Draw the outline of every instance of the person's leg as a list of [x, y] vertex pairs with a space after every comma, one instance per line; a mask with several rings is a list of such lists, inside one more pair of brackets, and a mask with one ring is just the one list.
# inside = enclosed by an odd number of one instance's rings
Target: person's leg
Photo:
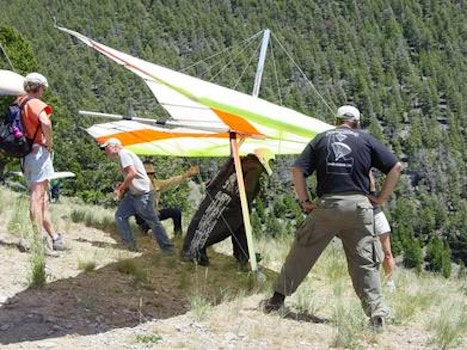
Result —
[[379, 268], [381, 261], [381, 252], [379, 247], [379, 243], [374, 231], [374, 218], [372, 205], [366, 197], [358, 195], [353, 196], [346, 196], [342, 202], [343, 212], [341, 216], [343, 231], [339, 236], [343, 243], [348, 264], [348, 268], [355, 291], [361, 301], [363, 310], [372, 320], [378, 317], [385, 318], [388, 314], [388, 310], [383, 302], [381, 294]]
[[332, 212], [328, 209], [314, 209], [307, 217], [305, 222], [298, 230], [294, 241], [279, 275], [274, 285], [274, 290], [286, 296], [293, 294], [316, 262], [317, 260], [334, 236], [332, 225], [331, 217], [333, 217]]
[[43, 220], [42, 224], [44, 228], [50, 237], [55, 238], [56, 234], [53, 226], [50, 214], [49, 206], [48, 191], [47, 192], [48, 185], [48, 181], [46, 181], [43, 185], [44, 187], [43, 192], [42, 203], [41, 207]]
[[172, 243], [167, 235], [165, 230], [155, 212], [154, 205], [154, 195], [152, 191], [143, 195], [137, 196], [131, 196], [133, 200], [135, 208], [137, 214], [140, 215], [151, 228], [155, 239], [159, 245], [162, 250], [169, 252], [173, 252], [174, 248]]
[[135, 214], [135, 219], [136, 223], [138, 226], [140, 230], [143, 234], [147, 234], [150, 229], [149, 225], [137, 214]]
[[183, 235], [182, 234], [182, 213], [180, 208], [173, 207], [171, 208], [164, 208], [159, 211], [158, 216], [160, 221], [163, 221], [167, 219], [171, 218], [173, 222], [174, 231], [174, 235], [179, 236]]
[[215, 195], [208, 195], [203, 201], [189, 226], [183, 247], [185, 256], [191, 259], [196, 257], [200, 257], [208, 264], [208, 258], [206, 252], [207, 247], [224, 239], [230, 235], [230, 231], [225, 229], [225, 219], [226, 215], [224, 213], [228, 207], [231, 201], [231, 196], [219, 190]]
[[132, 199], [130, 194], [126, 193], [123, 197], [119, 203], [115, 216], [117, 230], [125, 246], [132, 250], [136, 250], [136, 243], [133, 236], [129, 222], [129, 218], [134, 215], [135, 215], [135, 211]]
[[336, 221], [332, 211], [327, 209], [314, 209], [307, 217], [302, 226], [297, 230], [294, 241], [283, 265], [279, 276], [274, 283], [274, 293], [271, 298], [261, 301], [260, 308], [266, 313], [278, 310], [282, 307], [286, 296], [293, 294], [314, 265], [321, 254], [334, 236], [333, 221]]
[[43, 208], [44, 201], [46, 198], [46, 194], [48, 183], [47, 179], [46, 181], [31, 183], [30, 186], [30, 204], [29, 209], [30, 219], [32, 223], [34, 228], [38, 234], [41, 234], [44, 220], [43, 213], [44, 213]]
[[192, 218], [187, 229], [185, 237], [183, 243], [182, 253], [182, 257], [188, 259], [194, 259], [193, 253], [191, 250], [192, 243], [195, 238], [195, 235], [200, 224], [206, 212], [206, 210], [211, 202], [210, 196], [208, 194], [200, 204], [198, 208]]

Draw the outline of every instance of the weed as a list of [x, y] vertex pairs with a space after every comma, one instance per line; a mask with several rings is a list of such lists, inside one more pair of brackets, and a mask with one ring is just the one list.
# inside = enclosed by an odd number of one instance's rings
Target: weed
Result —
[[33, 233], [31, 237], [30, 249], [31, 253], [29, 261], [30, 269], [29, 286], [35, 288], [42, 286], [46, 283], [46, 272], [45, 268], [46, 266], [44, 252], [44, 243], [41, 236]]
[[95, 270], [96, 266], [96, 262], [92, 261], [83, 261], [81, 259], [78, 263], [78, 269], [83, 271], [86, 272], [90, 272]]
[[447, 349], [459, 344], [462, 338], [467, 331], [467, 310], [463, 300], [459, 299], [460, 300], [447, 300], [441, 304], [440, 312], [435, 319], [431, 319], [427, 327], [435, 333], [432, 342], [442, 349]]
[[157, 334], [139, 334], [137, 335], [136, 336], [136, 342], [146, 344], [155, 344], [162, 340], [162, 336], [161, 336]]

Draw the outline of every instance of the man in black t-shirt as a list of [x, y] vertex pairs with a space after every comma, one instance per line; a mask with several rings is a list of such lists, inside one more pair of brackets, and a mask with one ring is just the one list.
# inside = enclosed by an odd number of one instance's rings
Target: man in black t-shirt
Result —
[[[401, 171], [401, 165], [393, 154], [375, 138], [359, 130], [360, 112], [356, 107], [346, 105], [339, 108], [337, 112], [338, 128], [318, 134], [307, 146], [295, 162], [292, 171], [293, 182], [296, 193], [304, 210], [309, 213], [304, 223], [297, 231], [296, 237], [274, 286], [274, 295], [269, 299], [262, 301], [261, 306], [265, 312], [271, 312], [282, 307], [286, 295], [291, 295], [301, 283], [333, 237], [338, 236], [342, 241], [348, 264], [348, 269], [356, 293], [360, 299], [365, 313], [370, 319], [370, 324], [374, 330], [382, 330], [383, 321], [388, 315], [388, 311], [381, 298], [379, 270], [381, 256], [374, 230], [373, 207], [372, 203], [377, 204], [384, 202], [393, 191]], [[369, 171], [373, 167], [387, 175], [379, 196], [369, 198]], [[306, 185], [306, 178], [316, 172], [318, 198], [313, 201], [309, 197]]]

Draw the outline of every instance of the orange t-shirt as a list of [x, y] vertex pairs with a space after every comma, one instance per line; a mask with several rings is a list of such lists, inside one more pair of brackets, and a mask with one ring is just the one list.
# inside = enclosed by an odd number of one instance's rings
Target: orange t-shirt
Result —
[[[34, 143], [40, 144], [45, 146], [46, 142], [44, 135], [42, 131], [41, 124], [39, 120], [39, 115], [43, 110], [49, 118], [52, 113], [52, 107], [37, 98], [32, 98], [27, 102], [23, 108], [23, 113], [21, 114], [21, 118], [25, 135], [30, 139], [34, 138]], [[20, 103], [27, 96], [19, 97], [18, 102]], [[37, 135], [34, 137], [35, 133]]]

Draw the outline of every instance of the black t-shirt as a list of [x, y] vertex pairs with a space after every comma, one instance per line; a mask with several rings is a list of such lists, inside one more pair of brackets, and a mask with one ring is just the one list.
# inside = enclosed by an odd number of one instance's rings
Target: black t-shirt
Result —
[[373, 167], [378, 169], [386, 175], [398, 161], [393, 153], [372, 136], [357, 129], [338, 128], [318, 134], [307, 146], [293, 165], [302, 169], [306, 178], [316, 171], [317, 179], [317, 195], [321, 196], [325, 194], [336, 193], [356, 192], [365, 194], [369, 194], [369, 171]]

